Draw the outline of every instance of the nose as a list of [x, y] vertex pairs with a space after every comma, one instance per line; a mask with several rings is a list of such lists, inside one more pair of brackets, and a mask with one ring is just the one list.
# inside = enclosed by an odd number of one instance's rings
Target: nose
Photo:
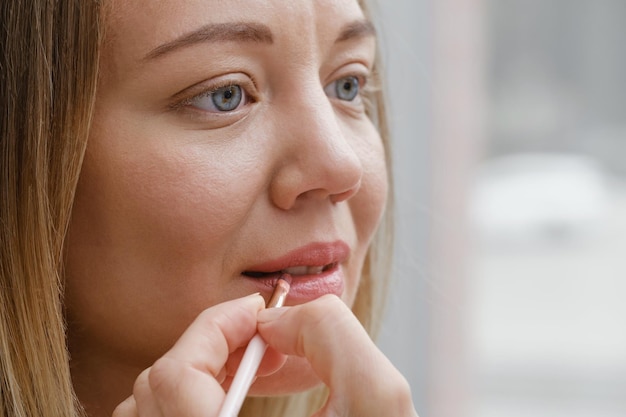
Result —
[[284, 210], [292, 209], [307, 201], [316, 200], [325, 200], [336, 203], [347, 200], [357, 193], [360, 187], [363, 174], [362, 162], [352, 145], [356, 131], [349, 127], [349, 123], [340, 119], [324, 91], [320, 89], [313, 94], [300, 94], [307, 99], [293, 101], [282, 114], [276, 137], [279, 143], [280, 155], [277, 168], [270, 184], [270, 198], [275, 206]]

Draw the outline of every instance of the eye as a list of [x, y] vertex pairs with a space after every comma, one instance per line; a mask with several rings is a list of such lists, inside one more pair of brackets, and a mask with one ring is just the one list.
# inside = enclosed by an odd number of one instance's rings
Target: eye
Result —
[[327, 85], [324, 89], [326, 93], [329, 97], [336, 98], [346, 101], [352, 101], [359, 95], [360, 89], [360, 82], [358, 77], [354, 76], [347, 76], [338, 79]]
[[247, 97], [245, 92], [240, 85], [233, 84], [226, 86], [217, 88], [213, 90], [202, 93], [190, 99], [187, 104], [202, 110], [209, 112], [229, 112], [238, 109], [243, 102], [245, 104]]

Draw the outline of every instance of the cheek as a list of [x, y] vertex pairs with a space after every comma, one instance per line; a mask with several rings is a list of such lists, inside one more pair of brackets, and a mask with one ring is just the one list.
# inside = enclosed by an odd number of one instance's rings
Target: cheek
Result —
[[228, 238], [244, 219], [255, 198], [262, 190], [254, 171], [258, 169], [250, 158], [230, 158], [201, 145], [195, 144], [177, 147], [171, 146], [155, 146], [129, 153], [120, 152], [113, 149], [94, 149], [95, 156], [86, 161], [83, 185], [79, 191], [89, 194], [93, 203], [86, 208], [93, 224], [100, 225], [102, 234], [116, 237], [115, 244], [137, 245], [135, 249], [145, 253], [151, 251], [158, 255], [152, 259], [175, 259], [172, 255], [184, 256], [181, 260], [194, 256], [203, 256], [206, 260], [208, 248], [227, 243]]
[[381, 139], [374, 127], [370, 125], [370, 129], [363, 131], [357, 136], [359, 140], [353, 147], [358, 154], [363, 167], [363, 173], [361, 186], [358, 192], [348, 203], [352, 222], [356, 236], [356, 244], [349, 267], [347, 287], [343, 298], [348, 305], [352, 305], [357, 292], [364, 263], [369, 248], [381, 220], [387, 204], [389, 188], [385, 152]]
[[[135, 176], [139, 183], [130, 186], [126, 191], [130, 196], [127, 206], [128, 212], [132, 214], [136, 223], [146, 225], [147, 242], [165, 243], [181, 252], [192, 254], [200, 248], [205, 248], [213, 242], [226, 238], [241, 222], [253, 201], [251, 197], [259, 193], [258, 186], [252, 180], [242, 181], [243, 177], [235, 177], [232, 173], [246, 171], [246, 167], [233, 168], [222, 161], [210, 160], [170, 154], [166, 156], [160, 155], [151, 159], [158, 164], [146, 167], [139, 165]], [[155, 235], [154, 242], [149, 239], [150, 235]]]
[[368, 246], [380, 222], [387, 203], [389, 190], [389, 181], [385, 156], [385, 151], [381, 138], [371, 124], [369, 129], [360, 135], [361, 140], [356, 146], [363, 168], [363, 173], [361, 187], [359, 191], [350, 202], [350, 206], [356, 227], [358, 240]]
[[202, 309], [232, 296], [227, 293], [228, 278], [222, 275], [223, 261], [255, 201], [264, 190], [257, 161], [250, 158], [227, 158], [221, 153], [196, 144], [173, 147], [160, 145], [121, 149], [119, 137], [94, 135], [86, 156], [76, 196], [67, 247], [66, 273], [68, 317], [93, 340], [122, 351], [136, 345], [137, 355], [141, 355], [146, 344], [151, 345], [149, 352], [161, 352]]

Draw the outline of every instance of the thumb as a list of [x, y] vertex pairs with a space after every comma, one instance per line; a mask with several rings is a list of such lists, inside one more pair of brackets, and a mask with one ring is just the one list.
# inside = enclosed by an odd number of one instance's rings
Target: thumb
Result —
[[320, 415], [332, 415], [336, 413], [340, 415], [377, 416], [383, 415], [411, 416], [412, 404], [408, 383], [376, 346], [349, 308], [337, 296], [329, 295], [299, 306], [262, 310], [258, 316], [258, 331], [268, 344], [283, 353], [305, 357], [318, 376], [330, 389], [330, 397]]

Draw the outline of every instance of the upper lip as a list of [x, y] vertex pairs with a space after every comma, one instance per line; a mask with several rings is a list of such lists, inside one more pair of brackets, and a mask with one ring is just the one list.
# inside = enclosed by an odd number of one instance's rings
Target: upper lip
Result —
[[289, 268], [301, 266], [304, 267], [319, 267], [323, 268], [332, 266], [345, 261], [348, 257], [350, 252], [350, 247], [343, 241], [340, 240], [332, 242], [317, 242], [311, 243], [290, 251], [280, 257], [247, 267], [243, 272], [244, 274], [257, 273], [269, 274], [281, 272]]

